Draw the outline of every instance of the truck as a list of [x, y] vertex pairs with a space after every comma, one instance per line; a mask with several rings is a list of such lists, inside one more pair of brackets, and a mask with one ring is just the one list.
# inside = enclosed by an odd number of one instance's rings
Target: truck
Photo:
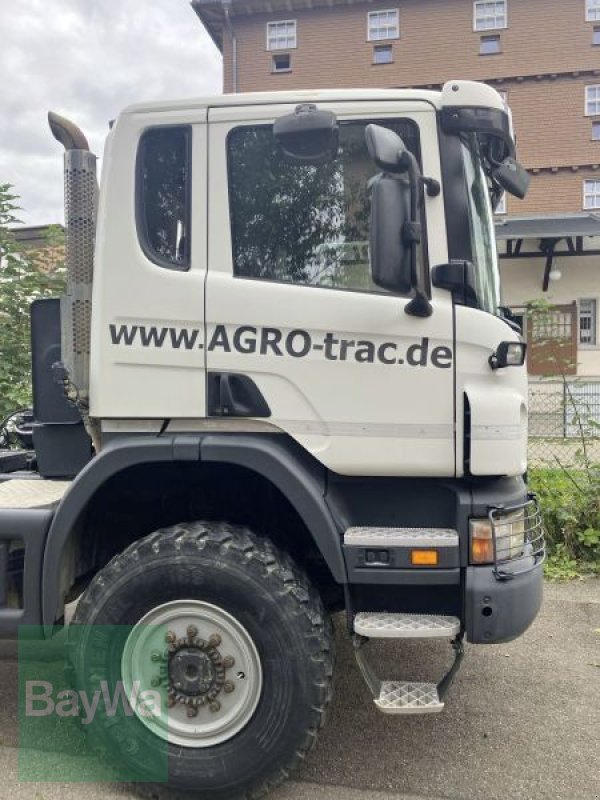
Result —
[[[492, 210], [505, 191], [524, 197], [529, 177], [517, 161], [511, 113], [493, 87], [455, 79], [438, 90], [372, 89], [259, 93], [133, 105], [121, 113], [108, 131], [98, 189], [95, 158], [81, 130], [64, 118], [49, 114], [51, 130], [64, 147], [67, 287], [62, 299], [37, 301], [32, 307], [33, 453], [0, 478], [0, 635], [11, 639], [23, 626], [38, 626], [46, 638], [66, 630], [69, 672], [78, 687], [99, 673], [122, 685], [129, 699], [135, 687], [154, 691], [161, 703], [154, 714], [131, 702], [132, 713], [95, 731], [100, 747], [137, 773], [142, 789], [203, 798], [258, 797], [285, 779], [314, 745], [332, 697], [335, 648], [333, 614], [351, 644], [370, 699], [380, 712], [399, 716], [440, 712], [464, 654], [464, 641], [483, 646], [515, 639], [532, 623], [541, 605], [545, 547], [540, 508], [527, 487], [527, 379], [524, 344], [517, 322], [503, 306]], [[379, 675], [371, 641], [435, 640], [448, 646], [448, 671], [436, 683]]]

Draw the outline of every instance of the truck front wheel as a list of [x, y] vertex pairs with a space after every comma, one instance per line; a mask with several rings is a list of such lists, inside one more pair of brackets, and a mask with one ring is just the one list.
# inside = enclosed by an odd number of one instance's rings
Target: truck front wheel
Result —
[[102, 691], [103, 681], [113, 699], [121, 690], [128, 703], [120, 715], [104, 708], [89, 730], [95, 746], [118, 767], [121, 780], [144, 782], [146, 791], [159, 798], [166, 787], [169, 794], [207, 798], [258, 797], [285, 779], [314, 743], [331, 697], [334, 648], [331, 623], [313, 586], [288, 556], [247, 529], [222, 523], [196, 522], [156, 531], [113, 559], [94, 579], [80, 601], [70, 632], [70, 655], [78, 691]]

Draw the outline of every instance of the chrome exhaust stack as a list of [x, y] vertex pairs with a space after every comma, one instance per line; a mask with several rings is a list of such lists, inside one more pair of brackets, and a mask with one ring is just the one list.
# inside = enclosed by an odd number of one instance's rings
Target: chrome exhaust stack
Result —
[[65, 295], [61, 299], [61, 335], [62, 369], [58, 370], [57, 379], [63, 383], [68, 398], [76, 404], [88, 431], [97, 449], [99, 442], [89, 418], [89, 380], [93, 267], [98, 189], [96, 173], [96, 156], [90, 151], [87, 139], [78, 127], [68, 120], [50, 111], [48, 119], [52, 135], [65, 147], [64, 162], [64, 175], [67, 279]]

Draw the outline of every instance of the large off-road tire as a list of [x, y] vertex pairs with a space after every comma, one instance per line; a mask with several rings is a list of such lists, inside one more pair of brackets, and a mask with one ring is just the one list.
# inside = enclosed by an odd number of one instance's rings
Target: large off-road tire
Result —
[[270, 542], [241, 527], [211, 522], [192, 522], [157, 531], [119, 554], [94, 578], [79, 603], [70, 632], [70, 656], [77, 687], [92, 691], [104, 678], [111, 687], [140, 679], [142, 690], [162, 679], [161, 693], [174, 704], [160, 719], [141, 714], [123, 715], [116, 721], [105, 715], [89, 729], [95, 745], [117, 766], [122, 780], [151, 781], [138, 785], [142, 793], [157, 797], [195, 797], [210, 800], [259, 797], [284, 780], [314, 744], [332, 694], [334, 646], [331, 622], [315, 589], [294, 562]]

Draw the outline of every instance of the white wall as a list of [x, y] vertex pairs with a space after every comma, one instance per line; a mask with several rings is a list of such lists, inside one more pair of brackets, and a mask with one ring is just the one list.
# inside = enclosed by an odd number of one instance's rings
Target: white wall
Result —
[[[533, 300], [544, 299], [551, 303], [560, 304], [569, 304], [582, 298], [591, 298], [597, 301], [597, 320], [596, 343], [600, 342], [600, 327], [597, 322], [600, 315], [600, 256], [576, 256], [572, 257], [558, 257], [555, 262], [555, 267], [561, 271], [563, 277], [557, 281], [550, 281], [549, 288], [545, 294], [542, 290], [545, 262], [544, 258], [501, 259], [500, 266], [502, 279], [503, 301], [507, 306], [522, 306]], [[587, 345], [578, 345], [578, 376], [600, 376], [600, 345], [593, 346]]]

